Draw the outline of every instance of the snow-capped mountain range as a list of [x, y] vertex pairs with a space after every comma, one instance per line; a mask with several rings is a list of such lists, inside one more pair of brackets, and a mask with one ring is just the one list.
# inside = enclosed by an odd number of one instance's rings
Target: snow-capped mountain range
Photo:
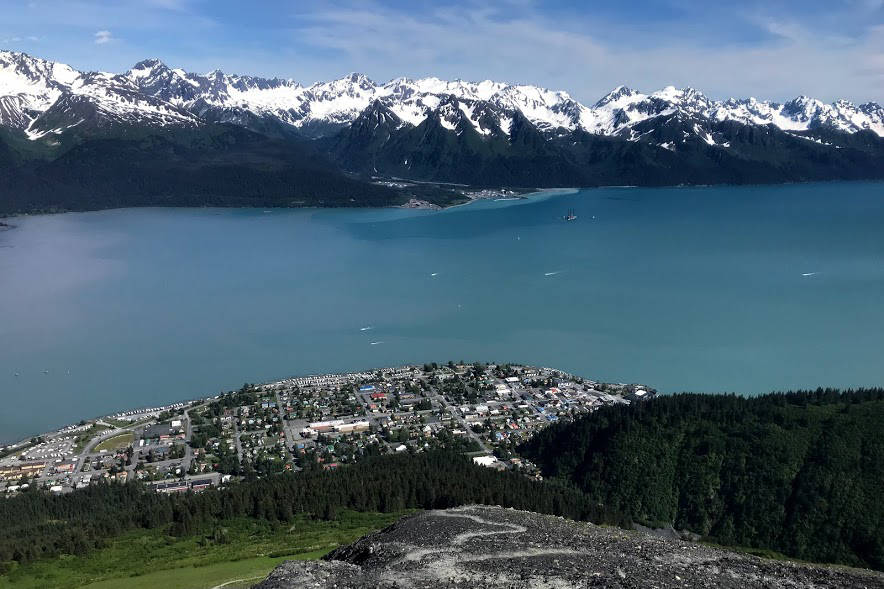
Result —
[[[383, 107], [398, 126], [416, 126], [432, 115], [447, 129], [457, 131], [458, 125], [469, 124], [481, 135], [508, 135], [515, 117], [524, 117], [543, 133], [554, 136], [578, 130], [593, 134], [638, 139], [637, 125], [650, 119], [678, 115], [705, 122], [733, 121], [748, 125], [772, 125], [790, 133], [826, 128], [851, 134], [865, 129], [884, 137], [884, 108], [873, 102], [857, 105], [843, 99], [830, 104], [802, 96], [785, 103], [748, 99], [711, 100], [696, 89], [668, 87], [648, 95], [620, 85], [590, 107], [580, 103], [561, 91], [489, 81], [473, 82], [399, 78], [379, 84], [360, 74], [305, 86], [291, 80], [225, 74], [219, 71], [199, 75], [168, 67], [156, 58], [140, 62], [125, 73], [82, 72], [60, 63], [36, 58], [23, 53], [0, 51], [0, 125], [24, 132], [31, 139], [63, 134], [72, 128], [107, 128], [119, 125], [195, 127], [220, 121], [249, 126], [257, 119], [278, 122], [310, 137], [325, 136], [351, 124], [369, 107]], [[695, 133], [712, 145], [716, 141], [698, 126]]]

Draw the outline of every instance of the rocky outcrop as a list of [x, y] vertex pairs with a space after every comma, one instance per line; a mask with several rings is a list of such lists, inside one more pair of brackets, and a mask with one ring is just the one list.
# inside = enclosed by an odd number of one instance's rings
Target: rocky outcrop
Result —
[[366, 588], [423, 588], [526, 587], [538, 588], [597, 587], [630, 588], [709, 587], [743, 589], [756, 587], [821, 588], [884, 588], [884, 575], [876, 572], [773, 561], [696, 544], [509, 509], [481, 506], [466, 507], [425, 512], [403, 519], [388, 528], [332, 552], [322, 561], [289, 561], [277, 567], [257, 589], [286, 589], [307, 587]]

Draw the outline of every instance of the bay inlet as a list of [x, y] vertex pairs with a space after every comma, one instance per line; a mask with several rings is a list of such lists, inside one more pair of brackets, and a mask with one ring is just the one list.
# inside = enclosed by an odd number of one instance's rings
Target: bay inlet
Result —
[[[511, 201], [481, 201], [441, 211], [382, 209], [134, 209], [16, 218], [13, 229], [0, 232], [0, 440], [9, 441], [100, 414], [201, 396], [255, 382], [308, 373], [339, 372], [429, 360], [508, 361], [550, 366], [599, 380], [647, 383], [665, 392], [690, 391], [757, 393], [798, 387], [884, 385], [884, 249], [884, 185], [876, 183], [829, 183], [804, 185], [689, 188], [616, 188], [553, 192]], [[563, 216], [572, 208], [578, 218], [564, 223]]]

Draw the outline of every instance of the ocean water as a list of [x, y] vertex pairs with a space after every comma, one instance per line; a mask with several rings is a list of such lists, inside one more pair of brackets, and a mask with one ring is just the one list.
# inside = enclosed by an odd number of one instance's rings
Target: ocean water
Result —
[[[515, 201], [483, 201], [439, 212], [390, 209], [350, 210], [133, 209], [17, 218], [13, 230], [0, 232], [0, 440], [11, 440], [107, 412], [212, 394], [243, 384], [294, 375], [446, 360], [512, 361], [558, 367], [590, 378], [645, 383], [666, 392], [685, 391], [760, 393], [798, 387], [884, 385], [884, 183], [834, 183], [806, 185], [651, 189], [616, 188], [546, 193]], [[578, 213], [575, 222], [561, 220], [571, 207]]]

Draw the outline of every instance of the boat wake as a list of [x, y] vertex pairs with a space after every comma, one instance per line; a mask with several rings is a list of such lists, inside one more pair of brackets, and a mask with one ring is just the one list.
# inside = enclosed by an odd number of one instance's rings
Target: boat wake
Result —
[[802, 273], [801, 276], [804, 277], [811, 277], [819, 274], [819, 272], [809, 272], [807, 273]]
[[373, 341], [375, 342], [370, 342], [370, 345], [379, 345], [385, 343], [382, 341]]
[[373, 326], [366, 326], [360, 328], [360, 331], [368, 331], [373, 329]]
[[554, 271], [552, 272], [548, 272], [544, 273], [544, 276], [549, 277], [549, 276], [553, 276], [561, 273], [561, 271]]

